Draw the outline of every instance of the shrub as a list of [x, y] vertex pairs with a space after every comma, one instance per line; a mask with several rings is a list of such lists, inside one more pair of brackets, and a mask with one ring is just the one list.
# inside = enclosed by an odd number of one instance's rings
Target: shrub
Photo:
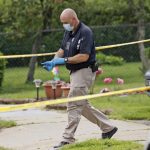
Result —
[[112, 65], [123, 65], [124, 61], [125, 60], [121, 57], [119, 57], [111, 55], [112, 56], [106, 56], [106, 63]]
[[[5, 59], [0, 59], [0, 88], [2, 86], [2, 82], [4, 77], [4, 71], [6, 63]], [[4, 54], [0, 53], [0, 57], [1, 56]]]
[[99, 63], [102, 64], [117, 65], [123, 65], [124, 61], [125, 62], [123, 58], [118, 56], [114, 56], [112, 55], [108, 56], [100, 52], [98, 54], [97, 52], [96, 58]]
[[101, 64], [105, 64], [106, 60], [106, 55], [100, 52], [96, 54], [96, 58], [99, 63]]

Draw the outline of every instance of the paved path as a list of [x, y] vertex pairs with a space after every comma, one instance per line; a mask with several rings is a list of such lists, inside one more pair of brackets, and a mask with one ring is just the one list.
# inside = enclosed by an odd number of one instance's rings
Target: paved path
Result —
[[[25, 111], [8, 112], [6, 113], [0, 113], [0, 119], [13, 120], [17, 122], [18, 126], [6, 129], [2, 129], [0, 132], [0, 146], [11, 148], [15, 150], [47, 150], [51, 147], [59, 142], [61, 138], [61, 135], [63, 131], [66, 124], [67, 119], [67, 115], [65, 111], [57, 111], [53, 110], [49, 111], [34, 109]], [[112, 120], [112, 121], [119, 129], [119, 131], [115, 134], [114, 138], [122, 140], [126, 140], [139, 141], [143, 143], [144, 143], [148, 136], [148, 132], [150, 132], [150, 126], [138, 123], [134, 123], [130, 121], [126, 121]], [[100, 138], [101, 136], [101, 132], [98, 127], [88, 121], [84, 118], [82, 118], [76, 133], [76, 137], [77, 141], [82, 141], [93, 138]]]

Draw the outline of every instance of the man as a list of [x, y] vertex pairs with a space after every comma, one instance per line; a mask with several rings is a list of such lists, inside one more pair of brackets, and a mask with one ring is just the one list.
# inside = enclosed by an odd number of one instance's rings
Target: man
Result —
[[[43, 63], [43, 67], [49, 71], [56, 65], [64, 64], [65, 62], [66, 68], [70, 70], [70, 80], [71, 86], [70, 91], [68, 97], [72, 97], [76, 96], [87, 95], [89, 89], [93, 82], [95, 78], [95, 73], [96, 69], [95, 62], [95, 47], [94, 43], [93, 34], [90, 28], [81, 22], [79, 20], [74, 10], [68, 8], [63, 11], [60, 16], [60, 19], [66, 31], [65, 31], [61, 46], [57, 53], [52, 61], [48, 61]], [[117, 131], [117, 127], [114, 127], [105, 115], [101, 112], [93, 107], [89, 104], [88, 100], [81, 100], [83, 101], [72, 102], [68, 102], [67, 106], [68, 118], [68, 124], [66, 127], [62, 137], [62, 141], [58, 145], [53, 148], [57, 149], [67, 144], [70, 144], [75, 142], [74, 134], [78, 126], [81, 116], [82, 115], [95, 124], [99, 126], [102, 131], [102, 137], [103, 139], [107, 138], [111, 138], [116, 131]]]

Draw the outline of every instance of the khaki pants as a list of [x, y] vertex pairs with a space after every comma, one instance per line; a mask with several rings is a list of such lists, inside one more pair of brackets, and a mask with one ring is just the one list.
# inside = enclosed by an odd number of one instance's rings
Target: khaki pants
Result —
[[[93, 107], [89, 104], [88, 100], [81, 100], [83, 101], [72, 102], [68, 102], [67, 106], [68, 118], [68, 125], [67, 125], [63, 134], [63, 138], [62, 141], [72, 143], [75, 141], [74, 134], [78, 126], [81, 116], [82, 115], [86, 118], [93, 123], [98, 125], [104, 134], [105, 133], [111, 131], [114, 127], [105, 115], [101, 112]], [[71, 74], [70, 78], [71, 84], [70, 92], [68, 97], [79, 96], [83, 95], [87, 95], [89, 90], [95, 79], [95, 73], [92, 72], [91, 68], [84, 68], [72, 73]]]

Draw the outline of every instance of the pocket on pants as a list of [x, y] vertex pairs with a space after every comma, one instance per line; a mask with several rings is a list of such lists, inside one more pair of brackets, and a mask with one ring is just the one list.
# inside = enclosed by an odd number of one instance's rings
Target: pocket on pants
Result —
[[[86, 87], [71, 87], [68, 97], [74, 97], [79, 96], [83, 96], [88, 94], [88, 88]], [[68, 106], [74, 106], [79, 105], [77, 106], [81, 105], [80, 106], [84, 104], [86, 102], [84, 101], [88, 101], [84, 99], [80, 101], [70, 102], [68, 102]]]
[[70, 89], [68, 97], [82, 96], [89, 94], [88, 93], [88, 88], [86, 87], [80, 87], [74, 86], [76, 87], [71, 87], [71, 89]]

